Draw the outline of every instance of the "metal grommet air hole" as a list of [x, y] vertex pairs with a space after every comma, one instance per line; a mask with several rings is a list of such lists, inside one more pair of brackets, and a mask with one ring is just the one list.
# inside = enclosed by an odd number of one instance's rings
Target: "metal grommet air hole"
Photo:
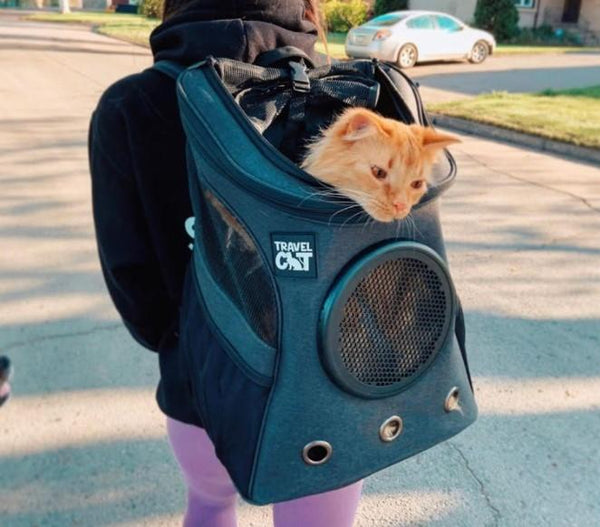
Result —
[[403, 424], [402, 419], [398, 416], [394, 415], [385, 420], [381, 426], [380, 425], [379, 433], [381, 440], [385, 442], [390, 442], [396, 439], [402, 432], [403, 428]]
[[319, 440], [308, 443], [303, 449], [302, 456], [305, 462], [310, 465], [319, 465], [328, 461], [332, 454], [332, 445], [326, 441]]
[[459, 395], [459, 391], [458, 387], [453, 387], [448, 394], [445, 400], [444, 407], [445, 412], [451, 412], [460, 409]]

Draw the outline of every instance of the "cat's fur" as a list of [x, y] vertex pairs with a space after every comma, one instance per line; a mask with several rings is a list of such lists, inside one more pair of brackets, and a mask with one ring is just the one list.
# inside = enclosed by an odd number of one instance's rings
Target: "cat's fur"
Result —
[[408, 125], [395, 120], [383, 117], [365, 108], [350, 108], [344, 112], [314, 141], [309, 146], [307, 155], [302, 163], [302, 168], [321, 181], [335, 187], [338, 192], [356, 202], [375, 220], [388, 222], [405, 218], [426, 193], [428, 180], [432, 167], [441, 151], [449, 145], [460, 141], [457, 137], [431, 128], [414, 124]]

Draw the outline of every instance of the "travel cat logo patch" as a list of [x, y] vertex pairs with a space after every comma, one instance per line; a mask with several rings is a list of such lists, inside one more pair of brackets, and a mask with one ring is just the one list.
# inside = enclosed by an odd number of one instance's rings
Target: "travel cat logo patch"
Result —
[[315, 238], [314, 234], [306, 234], [272, 233], [273, 261], [276, 275], [287, 277], [297, 277], [316, 278], [316, 265]]

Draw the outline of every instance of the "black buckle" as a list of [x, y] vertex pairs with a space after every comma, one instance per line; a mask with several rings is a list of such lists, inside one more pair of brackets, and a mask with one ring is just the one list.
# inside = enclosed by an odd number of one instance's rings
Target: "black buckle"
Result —
[[298, 62], [288, 62], [291, 69], [292, 87], [295, 92], [306, 93], [310, 92], [310, 80], [307, 73], [307, 69], [305, 65]]

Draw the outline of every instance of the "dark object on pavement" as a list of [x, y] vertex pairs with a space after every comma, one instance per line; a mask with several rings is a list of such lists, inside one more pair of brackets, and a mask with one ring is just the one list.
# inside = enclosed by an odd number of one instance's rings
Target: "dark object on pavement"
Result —
[[8, 381], [10, 377], [11, 372], [11, 368], [10, 361], [7, 357], [0, 356], [0, 407], [10, 398], [10, 386], [8, 385]]
[[138, 12], [138, 6], [136, 5], [118, 4], [115, 10], [118, 13], [133, 14], [137, 14]]

